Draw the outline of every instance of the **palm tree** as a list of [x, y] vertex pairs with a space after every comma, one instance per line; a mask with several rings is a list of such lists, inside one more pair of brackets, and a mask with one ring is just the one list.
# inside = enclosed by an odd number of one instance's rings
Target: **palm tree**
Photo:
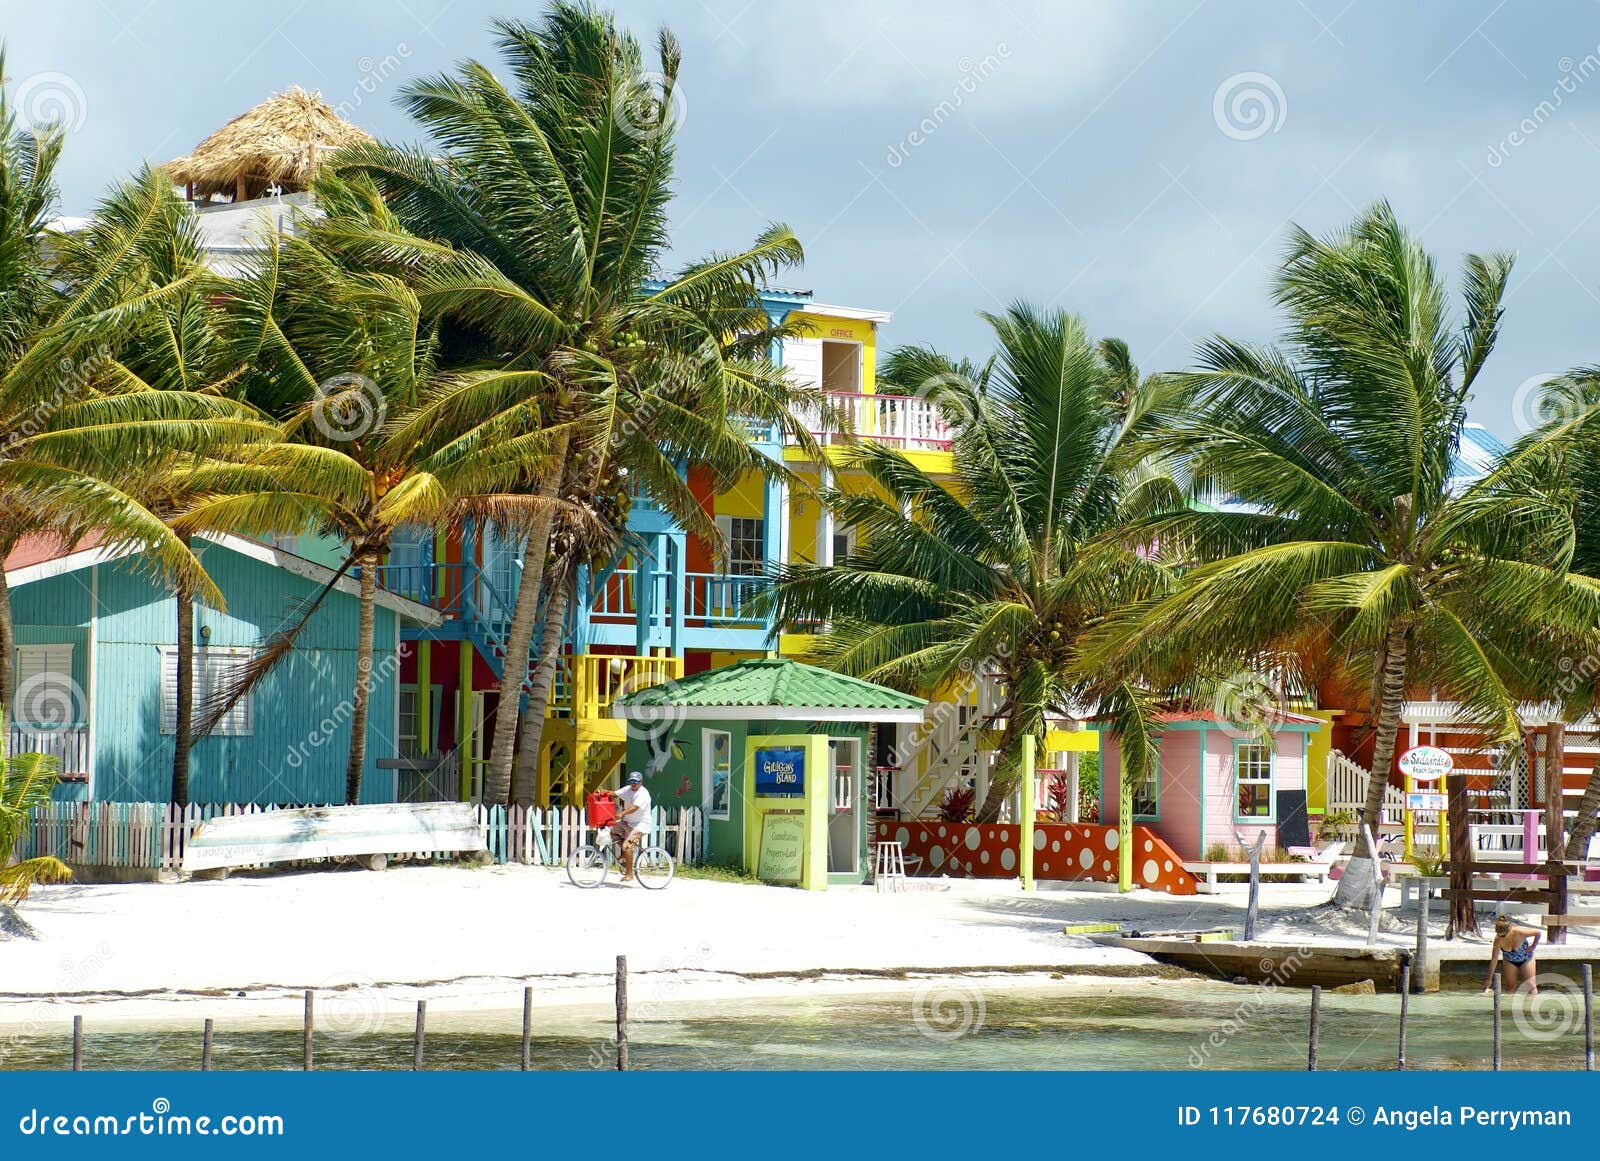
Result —
[[[1204, 494], [1234, 498], [1219, 509], [1200, 505], [1145, 521], [1137, 532], [1190, 553], [1198, 564], [1172, 593], [1127, 616], [1095, 646], [1095, 661], [1152, 675], [1253, 668], [1292, 676], [1340, 668], [1368, 687], [1376, 739], [1362, 822], [1375, 834], [1407, 691], [1425, 688], [1459, 703], [1491, 741], [1519, 738], [1518, 701], [1553, 688], [1553, 651], [1594, 642], [1600, 596], [1593, 581], [1569, 573], [1574, 525], [1558, 488], [1526, 459], [1512, 457], [1479, 482], [1455, 491], [1450, 482], [1471, 388], [1495, 344], [1511, 257], [1468, 255], [1463, 268], [1464, 318], [1450, 318], [1447, 289], [1431, 258], [1381, 203], [1326, 240], [1294, 229], [1274, 293], [1289, 327], [1280, 347], [1256, 347], [1218, 337], [1201, 345], [1197, 370], [1171, 379], [1176, 396], [1158, 443]], [[1363, 840], [1337, 892], [1340, 903], [1363, 905], [1373, 889], [1372, 856]], [[1473, 929], [1470, 905], [1458, 906], [1457, 929]]]
[[[31, 753], [0, 757], [0, 913], [25, 900], [32, 886], [42, 883], [67, 881], [72, 873], [65, 864], [51, 856], [37, 856], [11, 863], [12, 855], [35, 809], [49, 804], [59, 768], [57, 759], [42, 754]], [[0, 731], [5, 729], [5, 714], [0, 712]]]
[[[524, 497], [502, 494], [497, 485], [517, 483], [542, 464], [543, 435], [513, 413], [461, 433], [440, 423], [437, 409], [461, 391], [492, 390], [522, 373], [497, 370], [445, 374], [438, 368], [439, 324], [425, 321], [417, 297], [398, 277], [372, 270], [351, 253], [350, 238], [404, 234], [372, 187], [327, 176], [314, 187], [323, 217], [301, 224], [301, 232], [258, 254], [244, 277], [229, 287], [224, 305], [234, 350], [224, 362], [247, 367], [243, 380], [249, 399], [280, 421], [277, 442], [236, 445], [178, 475], [178, 490], [191, 498], [173, 523], [182, 533], [213, 529], [265, 536], [319, 531], [336, 535], [349, 547], [345, 570], [358, 569], [360, 612], [344, 801], [358, 803], [365, 764], [374, 646], [377, 571], [397, 533], [405, 527], [425, 527], [472, 512], [510, 521], [529, 505]], [[239, 679], [208, 705], [196, 732], [203, 735], [285, 656], [333, 586], [331, 580], [288, 626], [273, 634]]]
[[[1520, 445], [1514, 454], [1560, 474], [1567, 486], [1576, 529], [1572, 569], [1588, 576], [1600, 576], [1600, 433], [1600, 366], [1583, 366], [1545, 385], [1541, 404], [1550, 420]], [[1568, 721], [1593, 713], [1600, 702], [1600, 660], [1592, 653], [1564, 657], [1559, 688], [1564, 715]], [[1587, 779], [1564, 850], [1564, 858], [1572, 863], [1584, 859], [1600, 813], [1600, 758], [1596, 759]]]
[[[105, 264], [98, 256], [120, 240], [114, 228], [107, 234], [100, 223], [145, 222], [136, 250], [140, 262], [126, 271], [124, 297], [156, 293], [151, 306], [109, 337], [104, 351], [118, 362], [123, 387], [144, 391], [190, 392], [205, 397], [225, 397], [237, 387], [242, 368], [230, 362], [222, 330], [225, 319], [217, 303], [226, 285], [208, 272], [194, 216], [163, 175], [149, 171], [135, 180], [117, 185], [108, 193], [93, 227], [74, 244], [59, 272], [68, 292], [93, 280]], [[188, 805], [190, 756], [193, 738], [193, 693], [195, 585], [181, 576], [174, 583], [177, 605], [177, 658], [174, 745], [169, 801], [181, 807]], [[151, 461], [128, 486], [146, 509], [169, 520], [182, 503], [173, 474]], [[192, 549], [190, 533], [179, 531], [176, 538], [185, 549]], [[276, 434], [263, 423], [260, 435]]]
[[[142, 553], [156, 572], [215, 601], [222, 600], [189, 549], [137, 497], [142, 482], [161, 471], [166, 458], [222, 438], [243, 439], [260, 432], [245, 409], [229, 400], [153, 389], [122, 361], [131, 337], [146, 333], [152, 315], [195, 286], [197, 274], [155, 287], [147, 279], [144, 264], [169, 235], [166, 205], [119, 188], [101, 205], [92, 226], [77, 234], [49, 232], [43, 223], [55, 197], [48, 179], [60, 146], [54, 134], [22, 134], [0, 95], [0, 276], [7, 284], [0, 300], [0, 515], [0, 557], [28, 532], [45, 532], [69, 543], [91, 533], [109, 547], [126, 547]], [[0, 696], [9, 697], [15, 659], [9, 595], [0, 576]], [[140, 190], [158, 188], [164, 179], [148, 170], [133, 183]]]
[[[688, 530], [715, 540], [716, 532], [682, 483], [683, 462], [709, 460], [724, 474], [740, 466], [772, 470], [747, 447], [746, 420], [780, 424], [802, 439], [790, 408], [803, 398], [766, 359], [772, 342], [786, 331], [773, 326], [758, 297], [766, 276], [801, 261], [800, 245], [786, 227], [774, 224], [745, 252], [712, 255], [665, 283], [653, 281], [668, 245], [666, 224], [674, 157], [673, 106], [680, 56], [671, 34], [661, 32], [652, 74], [635, 39], [617, 29], [611, 15], [580, 4], [556, 2], [537, 26], [503, 20], [493, 25], [510, 83], [476, 61], [406, 88], [401, 103], [434, 138], [434, 147], [356, 146], [340, 153], [334, 165], [377, 182], [403, 226], [416, 236], [448, 243], [449, 253], [383, 238], [369, 239], [370, 255], [404, 268], [425, 310], [450, 316], [454, 348], [470, 359], [530, 373], [479, 391], [459, 393], [442, 406], [454, 426], [485, 422], [501, 412], [536, 414], [549, 441], [548, 466], [529, 481], [541, 504], [527, 526], [515, 605], [506, 633], [499, 704], [484, 797], [499, 802], [510, 796], [521, 694], [527, 688], [532, 721], [525, 740], [536, 744], [549, 677], [526, 665], [545, 594], [552, 526], [567, 497], [593, 496], [622, 479], [679, 519]], [[520, 779], [516, 798], [529, 798], [532, 787]], [[548, 670], [555, 653], [540, 651]]]
[[781, 623], [826, 623], [816, 654], [835, 668], [897, 687], [930, 694], [947, 684], [996, 675], [1002, 695], [999, 770], [976, 817], [992, 822], [1016, 785], [1022, 737], [1043, 738], [1048, 718], [1074, 716], [1084, 706], [1117, 694], [1078, 666], [1082, 637], [1121, 604], [1163, 593], [1171, 580], [1166, 566], [1110, 537], [1126, 519], [1182, 500], [1173, 483], [1136, 447], [1154, 395], [1129, 364], [1121, 368], [1091, 343], [1075, 316], [1019, 305], [986, 318], [996, 335], [997, 353], [985, 364], [954, 363], [925, 348], [901, 348], [886, 361], [886, 382], [907, 393], [934, 393], [953, 428], [953, 480], [940, 480], [894, 448], [862, 443], [845, 452], [839, 467], [864, 473], [875, 488], [824, 494], [841, 523], [859, 533], [855, 556], [827, 567], [797, 563], [782, 570], [771, 598]]

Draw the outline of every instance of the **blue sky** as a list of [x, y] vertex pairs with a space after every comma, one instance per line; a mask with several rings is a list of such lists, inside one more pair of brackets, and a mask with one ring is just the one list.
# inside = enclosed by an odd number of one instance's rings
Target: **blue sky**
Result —
[[[807, 270], [792, 280], [828, 301], [893, 310], [886, 342], [931, 342], [954, 353], [984, 353], [989, 343], [978, 313], [1022, 297], [1080, 313], [1093, 333], [1127, 338], [1146, 370], [1181, 367], [1206, 333], [1268, 340], [1276, 327], [1267, 287], [1289, 221], [1324, 231], [1385, 196], [1451, 272], [1465, 250], [1510, 249], [1519, 255], [1501, 346], [1478, 385], [1473, 416], [1505, 437], [1520, 430], [1528, 379], [1600, 359], [1600, 12], [1595, 2], [1414, 4], [1385, 0], [1098, 2], [891, 0], [773, 4], [754, 0], [620, 1], [620, 19], [648, 40], [666, 22], [684, 43], [680, 180], [673, 221], [679, 257], [742, 245], [770, 220], [788, 221], [808, 249]], [[148, 159], [167, 160], [266, 95], [297, 82], [351, 108], [353, 119], [381, 137], [415, 136], [390, 99], [401, 80], [491, 53], [486, 21], [495, 14], [536, 17], [537, 4], [454, 0], [285, 0], [262, 6], [179, 0], [0, 0], [13, 93], [38, 109], [63, 108], [75, 127], [63, 173], [68, 212], [86, 211], [105, 182]]]

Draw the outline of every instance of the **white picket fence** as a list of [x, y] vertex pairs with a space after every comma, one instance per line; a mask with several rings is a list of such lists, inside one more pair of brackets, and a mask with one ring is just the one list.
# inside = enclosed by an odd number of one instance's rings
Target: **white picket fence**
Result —
[[[1327, 756], [1326, 806], [1329, 811], [1352, 811], [1358, 813], [1364, 808], [1370, 774], [1366, 769], [1350, 759], [1339, 750], [1331, 750]], [[1403, 823], [1404, 794], [1391, 784], [1385, 787], [1381, 819], [1381, 825], [1397, 827]]]
[[[178, 871], [189, 837], [207, 819], [276, 811], [279, 807], [248, 804], [194, 804], [182, 809], [166, 803], [52, 803], [35, 809], [29, 826], [24, 829], [14, 853], [17, 859], [51, 855], [78, 867], [130, 868]], [[540, 866], [561, 865], [572, 850], [593, 838], [581, 808], [532, 808], [479, 805], [475, 811], [489, 851], [497, 862]], [[664, 846], [681, 863], [699, 864], [704, 858], [706, 837], [703, 813], [699, 808], [654, 808], [652, 841]], [[449, 858], [453, 855], [410, 855], [409, 859]]]

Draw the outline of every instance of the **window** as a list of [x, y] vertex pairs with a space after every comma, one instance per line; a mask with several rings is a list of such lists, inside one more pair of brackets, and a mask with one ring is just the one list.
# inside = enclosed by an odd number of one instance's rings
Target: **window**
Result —
[[[194, 653], [193, 703], [198, 708], [214, 700], [241, 678], [250, 661], [250, 650], [197, 646]], [[176, 647], [164, 647], [162, 652], [161, 703], [161, 734], [176, 733], [178, 656]], [[217, 736], [248, 736], [253, 734], [253, 691], [240, 699], [211, 732]]]
[[1134, 821], [1159, 821], [1160, 815], [1159, 803], [1160, 783], [1160, 755], [1158, 750], [1141, 780], [1133, 785], [1131, 798]]
[[79, 724], [84, 718], [83, 696], [72, 678], [72, 644], [32, 644], [16, 646], [15, 682], [11, 720], [19, 725], [53, 727]]
[[854, 529], [835, 530], [832, 535], [832, 555], [831, 560], [834, 565], [839, 565], [853, 555], [855, 550], [855, 538]]
[[752, 576], [765, 574], [764, 519], [757, 517], [717, 516], [717, 523], [725, 541], [722, 572], [739, 576]]
[[418, 728], [418, 691], [416, 687], [402, 687], [398, 691], [398, 756], [405, 758], [420, 758]]
[[731, 735], [726, 732], [704, 729], [702, 733], [702, 801], [707, 817], [712, 820], [728, 820], [731, 816]]
[[1236, 797], [1236, 819], [1241, 820], [1271, 821], [1274, 813], [1272, 794], [1272, 749], [1265, 744], [1239, 742], [1234, 746], [1234, 773]]

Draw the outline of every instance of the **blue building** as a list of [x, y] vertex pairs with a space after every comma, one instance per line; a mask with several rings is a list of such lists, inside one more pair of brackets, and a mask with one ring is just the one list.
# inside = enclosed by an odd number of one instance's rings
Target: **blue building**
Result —
[[[8, 725], [12, 752], [39, 751], [59, 757], [64, 777], [57, 797], [106, 801], [165, 801], [169, 796], [175, 720], [177, 604], [174, 595], [141, 555], [99, 547], [70, 551], [32, 541], [21, 545], [5, 562], [17, 639], [17, 691]], [[293, 652], [207, 735], [193, 744], [189, 798], [196, 803], [335, 803], [343, 800], [357, 657], [358, 603], [356, 581], [342, 577], [302, 633]], [[225, 610], [198, 605], [195, 616], [195, 692], [197, 705], [246, 665], [254, 649], [277, 628], [293, 619], [335, 574], [331, 568], [285, 549], [238, 537], [197, 537], [195, 551], [225, 599]], [[399, 677], [406, 630], [438, 624], [438, 612], [392, 592], [379, 592], [363, 801], [392, 801], [405, 792], [399, 762]]]

